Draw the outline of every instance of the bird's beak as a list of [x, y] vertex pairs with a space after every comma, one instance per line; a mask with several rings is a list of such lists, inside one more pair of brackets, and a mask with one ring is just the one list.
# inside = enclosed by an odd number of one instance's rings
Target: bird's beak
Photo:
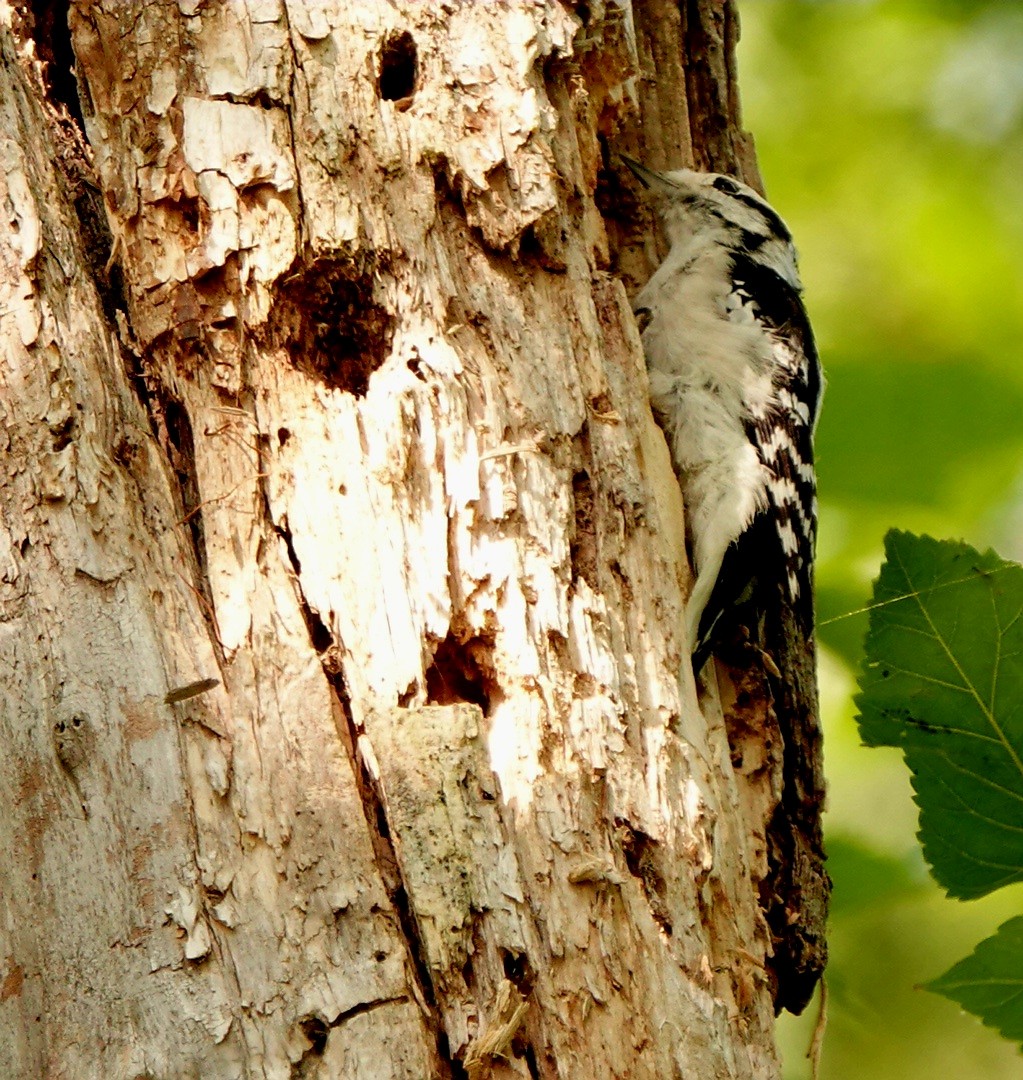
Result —
[[675, 189], [676, 185], [661, 173], [647, 168], [626, 155], [619, 155], [621, 160], [629, 169], [644, 187], [651, 190], [654, 194], [663, 195]]
[[647, 168], [628, 156], [624, 155], [620, 155], [620, 159], [636, 177], [644, 187], [656, 187], [658, 182], [661, 178], [660, 174]]

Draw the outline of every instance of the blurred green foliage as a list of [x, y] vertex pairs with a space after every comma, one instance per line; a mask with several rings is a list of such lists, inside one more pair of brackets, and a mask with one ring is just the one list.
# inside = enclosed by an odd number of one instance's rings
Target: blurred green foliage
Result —
[[[822, 676], [830, 786], [828, 826], [835, 884], [828, 1034], [824, 1043], [823, 1080], [932, 1080], [934, 1075], [995, 1080], [1023, 1075], [1017, 1051], [950, 1003], [915, 988], [943, 971], [1023, 907], [1023, 890], [1017, 887], [966, 905], [946, 900], [926, 874], [915, 838], [916, 815], [907, 774], [898, 751], [862, 749], [853, 721], [852, 690], [867, 620], [864, 611], [889, 526], [992, 546], [1007, 558], [1023, 559], [1023, 5], [1016, 0], [739, 0], [742, 31], [738, 62], [746, 126], [754, 135], [767, 192], [796, 235], [808, 302], [829, 381], [817, 442], [821, 508], [818, 573]], [[814, 1017], [803, 1017], [782, 1030], [787, 1080], [809, 1076], [803, 1056]]]

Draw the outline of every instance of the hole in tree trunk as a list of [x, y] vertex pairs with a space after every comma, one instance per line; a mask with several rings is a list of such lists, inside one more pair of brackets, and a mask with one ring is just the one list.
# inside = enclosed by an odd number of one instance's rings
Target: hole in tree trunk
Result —
[[382, 99], [398, 102], [407, 107], [414, 93], [417, 73], [417, 52], [415, 42], [407, 31], [388, 38], [384, 43], [380, 58], [380, 72], [378, 84], [379, 94]]
[[287, 349], [296, 367], [326, 385], [361, 397], [368, 391], [370, 375], [389, 357], [396, 319], [374, 296], [374, 279], [380, 269], [377, 262], [370, 258], [355, 260], [328, 258], [319, 260], [289, 277], [274, 308], [274, 333]]
[[491, 704], [491, 690], [492, 678], [488, 676], [489, 656], [492, 644], [479, 637], [473, 637], [461, 642], [450, 632], [447, 637], [437, 646], [432, 663], [426, 674], [428, 704], [447, 705], [463, 702], [475, 703], [488, 716]]
[[37, 55], [44, 65], [44, 77], [51, 100], [56, 104], [63, 105], [79, 127], [84, 129], [83, 119], [74, 67], [74, 57], [68, 20], [69, 3], [64, 0], [31, 0], [26, 6], [32, 21], [32, 35]]

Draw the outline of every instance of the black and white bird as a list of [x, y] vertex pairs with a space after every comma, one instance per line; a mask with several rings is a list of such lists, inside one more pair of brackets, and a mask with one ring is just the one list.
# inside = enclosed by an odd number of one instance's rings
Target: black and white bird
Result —
[[805, 1005], [824, 965], [823, 924], [829, 884], [824, 872], [820, 825], [823, 791], [814, 640], [813, 565], [817, 522], [813, 439], [824, 381], [804, 304], [791, 233], [775, 210], [751, 187], [729, 176], [683, 169], [659, 174], [625, 157], [624, 162], [647, 189], [659, 213], [670, 250], [634, 301], [648, 367], [653, 410], [665, 431], [685, 502], [687, 540], [696, 577], [686, 608], [686, 630], [696, 673], [712, 655], [738, 666], [760, 665], [784, 744], [782, 797], [770, 830], [768, 895], [762, 899], [773, 934], [776, 1004], [797, 1012]]

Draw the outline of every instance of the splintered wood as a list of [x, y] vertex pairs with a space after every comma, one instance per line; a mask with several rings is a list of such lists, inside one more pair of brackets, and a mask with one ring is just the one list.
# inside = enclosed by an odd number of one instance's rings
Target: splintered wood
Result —
[[[654, 5], [300, 0], [96, 0], [71, 4], [70, 21], [88, 140], [109, 229], [96, 288], [48, 146], [47, 121], [6, 40], [0, 87], [0, 189], [7, 212], [0, 242], [2, 513], [4, 815], [0, 827], [12, 905], [27, 915], [1, 932], [25, 979], [1, 1001], [4, 1076], [332, 1077], [757, 1078], [777, 1076], [771, 1002], [762, 975], [767, 938], [754, 894], [745, 824], [720, 714], [701, 715], [683, 657], [684, 515], [664, 441], [650, 414], [643, 356], [619, 267], [642, 265], [638, 213], [614, 178], [609, 141], [637, 131], [656, 48], [679, 59], [696, 20], [714, 49], [701, 75], [731, 93], [720, 2], [687, 5], [687, 25]], [[53, 722], [76, 713], [89, 718], [89, 747], [72, 768], [54, 751]]]

